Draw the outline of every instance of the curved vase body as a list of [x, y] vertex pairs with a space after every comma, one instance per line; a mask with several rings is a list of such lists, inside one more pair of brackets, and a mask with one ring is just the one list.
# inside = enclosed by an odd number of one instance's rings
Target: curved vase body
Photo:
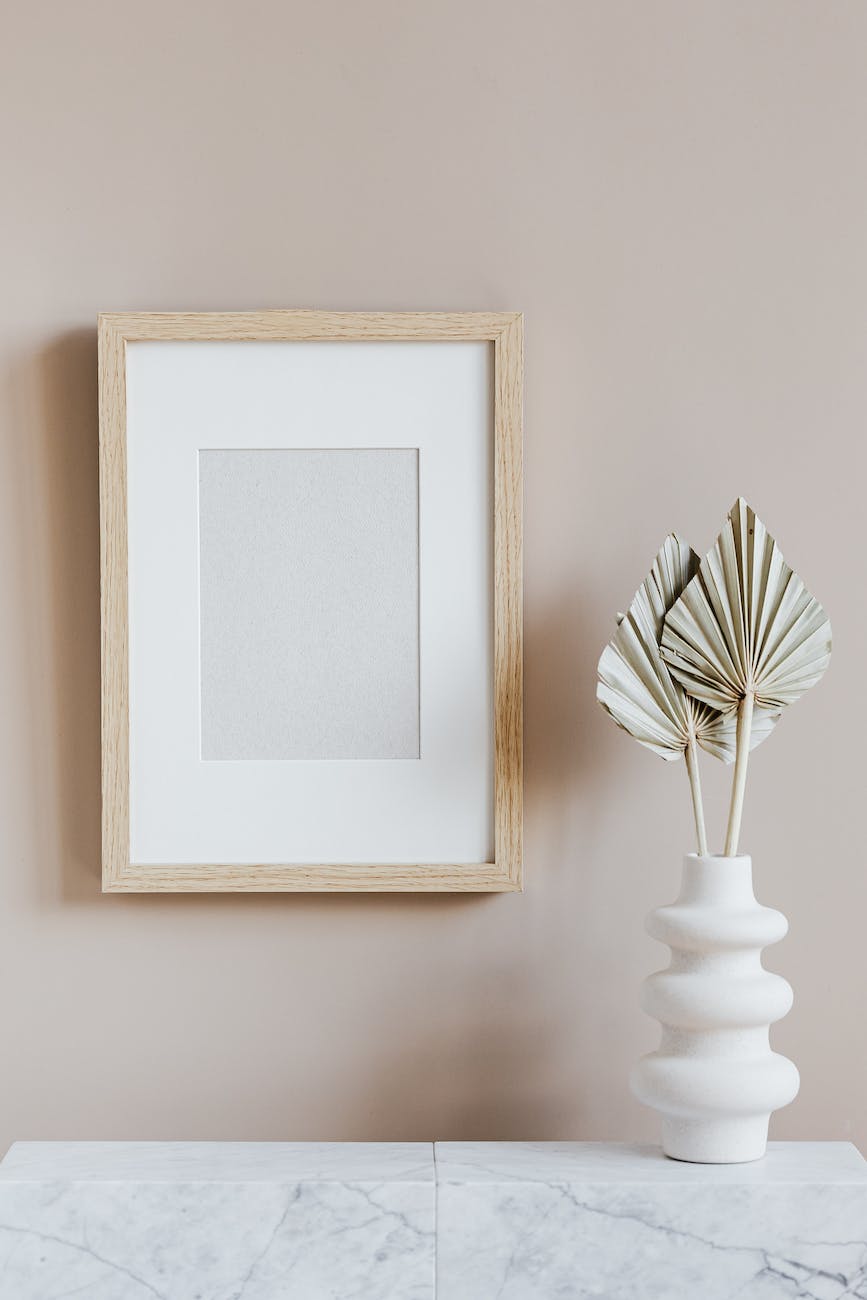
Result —
[[786, 1058], [770, 1050], [769, 1026], [789, 1012], [793, 992], [785, 979], [762, 968], [761, 949], [785, 936], [789, 924], [780, 912], [758, 905], [753, 894], [751, 860], [748, 856], [728, 858], [690, 854], [684, 860], [681, 890], [675, 903], [652, 912], [647, 919], [647, 931], [672, 949], [670, 966], [644, 981], [642, 1006], [663, 1025], [659, 1050], [641, 1059], [632, 1076], [632, 1090], [639, 1100], [661, 1112], [663, 1150], [672, 1158], [703, 1163], [732, 1163], [758, 1159], [765, 1154], [770, 1113], [795, 1099], [800, 1081], [796, 1067]]

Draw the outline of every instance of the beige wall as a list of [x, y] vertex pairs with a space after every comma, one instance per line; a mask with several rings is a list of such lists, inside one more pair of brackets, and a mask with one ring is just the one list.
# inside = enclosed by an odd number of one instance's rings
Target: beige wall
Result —
[[[3, 1], [0, 79], [2, 290], [0, 301], [0, 1137], [383, 1138], [650, 1136], [654, 1123], [627, 1094], [628, 1066], [656, 1037], [637, 1005], [639, 981], [663, 956], [641, 929], [645, 910], [670, 898], [691, 832], [685, 776], [625, 739], [594, 705], [594, 665], [613, 622], [672, 526], [705, 549], [738, 491], [753, 502], [833, 617], [837, 651], [828, 677], [755, 757], [744, 826], [762, 898], [788, 912], [793, 930], [769, 961], [793, 980], [797, 1004], [775, 1040], [803, 1069], [802, 1096], [775, 1122], [777, 1136], [867, 1138], [864, 921], [867, 893], [862, 831], [867, 639], [864, 557], [867, 384], [867, 9], [861, 0], [614, 0], [435, 0], [184, 0]], [[95, 316], [98, 310], [312, 306], [338, 308], [522, 309], [526, 314], [526, 894], [487, 898], [105, 898], [99, 894], [98, 573]], [[710, 812], [720, 826], [726, 787], [708, 771]]]

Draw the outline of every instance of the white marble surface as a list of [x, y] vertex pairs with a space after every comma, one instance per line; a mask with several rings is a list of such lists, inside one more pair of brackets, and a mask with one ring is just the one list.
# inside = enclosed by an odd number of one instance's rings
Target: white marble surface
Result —
[[87, 1300], [333, 1300], [343, 1296], [379, 1300], [431, 1300], [433, 1294], [435, 1192], [432, 1147], [427, 1144], [16, 1143], [0, 1166], [0, 1300], [55, 1300], [75, 1296]]
[[295, 1182], [344, 1181], [434, 1183], [433, 1148], [431, 1143], [148, 1142], [16, 1142], [0, 1163], [0, 1185], [7, 1180], [35, 1179], [168, 1181]]
[[437, 1182], [478, 1183], [498, 1183], [510, 1181], [555, 1182], [567, 1181], [692, 1185], [709, 1183], [714, 1186], [830, 1182], [867, 1182], [867, 1163], [854, 1145], [847, 1142], [769, 1142], [767, 1158], [747, 1164], [715, 1165], [687, 1163], [663, 1157], [659, 1146], [648, 1144], [588, 1142], [490, 1142], [468, 1143], [443, 1142], [435, 1144]]
[[176, 1143], [18, 1143], [0, 1164], [0, 1300], [377, 1300], [679, 1300], [844, 1300], [867, 1300], [867, 1163], [847, 1143], [772, 1143], [762, 1162], [736, 1166], [687, 1165], [665, 1159], [656, 1147], [594, 1143], [346, 1144]]
[[440, 1300], [531, 1300], [601, 1297], [610, 1300], [766, 1300], [789, 1297], [811, 1300], [867, 1299], [867, 1162], [847, 1143], [771, 1143], [765, 1161], [737, 1166], [687, 1165], [667, 1160], [651, 1147], [591, 1143], [463, 1144], [437, 1145], [437, 1295]]

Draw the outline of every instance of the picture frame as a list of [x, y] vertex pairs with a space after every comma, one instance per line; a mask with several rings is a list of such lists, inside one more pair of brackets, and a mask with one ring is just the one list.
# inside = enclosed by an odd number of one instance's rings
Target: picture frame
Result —
[[[102, 885], [104, 892], [511, 892], [522, 890], [522, 426], [523, 322], [520, 313], [391, 313], [272, 310], [228, 313], [102, 313], [98, 319], [102, 703]], [[371, 590], [353, 606], [371, 644], [389, 647], [381, 682], [362, 708], [356, 689], [330, 700], [343, 660], [324, 671], [318, 652], [299, 662], [321, 676], [325, 700], [299, 753], [287, 750], [286, 726], [271, 727], [273, 691], [284, 692], [284, 667], [308, 601], [283, 537], [315, 499], [329, 501], [331, 470], [343, 483], [340, 510], [327, 509], [328, 526], [305, 529], [320, 548], [339, 522], [351, 530], [332, 555], [353, 555], [375, 525], [364, 502], [381, 501], [388, 546], [373, 531], [358, 573]], [[286, 573], [298, 600], [275, 642], [256, 631], [260, 614], [270, 629]], [[253, 692], [250, 725], [234, 716], [234, 684]], [[302, 481], [301, 506], [284, 507], [278, 484]], [[244, 611], [258, 582], [262, 587], [246, 642]], [[317, 642], [348, 654], [356, 632]], [[439, 844], [471, 847], [467, 855], [423, 851]], [[382, 619], [395, 616], [401, 635], [381, 635]], [[246, 672], [244, 655], [251, 646], [262, 671]], [[265, 560], [243, 540], [266, 537]], [[292, 843], [315, 846], [298, 860]], [[403, 557], [395, 577], [389, 556]]]

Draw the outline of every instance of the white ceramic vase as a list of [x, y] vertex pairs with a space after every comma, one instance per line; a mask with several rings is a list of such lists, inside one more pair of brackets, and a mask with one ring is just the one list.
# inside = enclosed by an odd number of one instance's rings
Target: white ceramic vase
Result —
[[769, 1048], [769, 1026], [789, 1012], [793, 992], [785, 979], [762, 968], [761, 950], [784, 937], [789, 926], [782, 913], [759, 905], [753, 894], [751, 858], [689, 855], [684, 859], [681, 891], [674, 904], [654, 910], [647, 919], [648, 932], [671, 948], [670, 966], [644, 981], [642, 1006], [663, 1025], [659, 1050], [643, 1058], [632, 1073], [632, 1089], [638, 1099], [662, 1113], [662, 1149], [673, 1158], [700, 1163], [734, 1163], [759, 1159], [765, 1154], [770, 1113], [795, 1099], [800, 1079], [794, 1064]]

